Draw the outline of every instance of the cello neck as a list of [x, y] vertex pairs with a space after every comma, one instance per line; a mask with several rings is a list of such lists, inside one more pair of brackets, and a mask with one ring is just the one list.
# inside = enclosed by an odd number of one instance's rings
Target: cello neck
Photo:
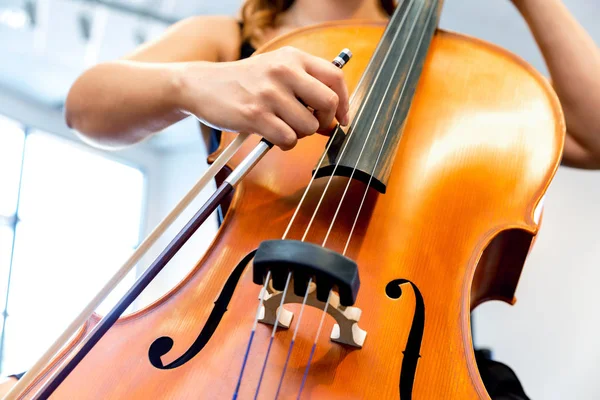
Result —
[[403, 126], [407, 117], [433, 35], [437, 27], [443, 2], [436, 0], [406, 0], [399, 5], [391, 18], [376, 50], [356, 89], [350, 111], [352, 122], [346, 132], [334, 136], [344, 138], [331, 147], [321, 167], [317, 172], [317, 177], [328, 176], [332, 174], [351, 177], [367, 183], [380, 192], [385, 193], [391, 169], [400, 141]]

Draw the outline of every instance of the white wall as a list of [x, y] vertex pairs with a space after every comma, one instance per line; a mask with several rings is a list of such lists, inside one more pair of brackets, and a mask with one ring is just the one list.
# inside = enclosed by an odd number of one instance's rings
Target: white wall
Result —
[[63, 110], [59, 108], [51, 108], [46, 104], [39, 103], [5, 87], [0, 86], [0, 114], [20, 122], [32, 128], [43, 130], [73, 141], [78, 144], [85, 146], [88, 150], [103, 154], [121, 161], [131, 163], [150, 172], [159, 161], [156, 152], [149, 146], [144, 144], [124, 150], [110, 152], [98, 150], [84, 144], [66, 124], [64, 117]]
[[[31, 251], [19, 252], [18, 245], [14, 252], [21, 261], [14, 261], [22, 267], [13, 271], [11, 278], [11, 286], [14, 290], [10, 297], [9, 311], [12, 316], [7, 320], [5, 350], [2, 362], [3, 373], [18, 372], [29, 367], [47, 346], [65, 329], [67, 325], [85, 306], [111, 275], [120, 268], [122, 255], [112, 253], [105, 259], [106, 245], [101, 239], [83, 236], [81, 243], [72, 243], [72, 238], [65, 238], [60, 244], [48, 240], [49, 246], [29, 249]], [[76, 146], [83, 148], [88, 152], [115, 159], [141, 169], [146, 175], [144, 189], [150, 192], [154, 191], [153, 177], [157, 175], [156, 170], [160, 159], [154, 149], [146, 143], [124, 151], [108, 152], [93, 148], [85, 144], [66, 126], [62, 110], [38, 103], [0, 86], [0, 114], [20, 122], [30, 128], [42, 130], [72, 142]], [[44, 331], [35, 338], [27, 335], [27, 313], [31, 311], [29, 303], [20, 301], [18, 293], [28, 286], [19, 284], [27, 281], [27, 273], [33, 271], [37, 259], [30, 254], [41, 254], [48, 265], [47, 270], [53, 271], [53, 265], [60, 265], [64, 259], [65, 265], [56, 269], [60, 276], [54, 274], [54, 280], [44, 281], [43, 272], [38, 275], [38, 282], [50, 283], [46, 292], [38, 290], [33, 294], [32, 301], [40, 306], [40, 312], [47, 318]], [[136, 271], [132, 271], [99, 309], [103, 314], [128, 289]], [[99, 204], [83, 204], [86, 211], [90, 216], [98, 212]], [[29, 240], [39, 240], [38, 231], [32, 238], [25, 229], [23, 235]], [[63, 193], [64, 204], [73, 204]], [[145, 206], [139, 215], [145, 220]], [[112, 228], [115, 231], [121, 228], [117, 222]], [[40, 303], [41, 299], [53, 297], [50, 301]], [[89, 177], [92, 187], [95, 177]], [[60, 214], [64, 207], [54, 210]], [[74, 221], [67, 219], [66, 223], [72, 225]], [[53, 230], [61, 234], [64, 229]], [[60, 189], [61, 185], [49, 185]], [[53, 292], [61, 295], [52, 297]], [[119, 198], [116, 192], [112, 198]], [[79, 269], [72, 266], [81, 265]], [[73, 212], [78, 213], [75, 206]], [[0, 196], [4, 195], [0, 189]], [[7, 293], [0, 293], [4, 297]]]
[[[147, 198], [143, 213], [141, 232], [141, 240], [145, 239], [189, 190], [207, 167], [206, 159], [207, 155], [199, 135], [198, 122], [191, 117], [174, 125], [153, 140], [154, 144], [144, 143], [121, 151], [103, 151], [92, 148], [81, 141], [72, 130], [66, 126], [62, 110], [50, 108], [47, 104], [39, 104], [32, 100], [7, 88], [0, 87], [0, 114], [21, 122], [30, 127], [46, 131], [67, 139], [89, 150], [141, 168], [146, 174], [146, 185]], [[217, 230], [216, 215], [214, 214], [197, 232], [132, 306], [128, 311], [138, 309], [150, 303], [166, 293], [186, 276], [195, 263], [203, 254]], [[137, 266], [137, 275], [141, 274], [160, 253], [215, 189], [214, 183], [207, 187], [163, 236], [157, 242]], [[132, 283], [133, 275], [128, 277], [102, 305], [97, 311], [105, 314]], [[173, 151], [166, 142], [167, 138], [176, 136], [179, 146]], [[116, 272], [120, 265], [106, 266]], [[70, 290], [67, 284], [62, 290]]]
[[476, 343], [479, 347], [490, 347], [494, 353], [494, 358], [511, 366], [520, 378], [528, 394], [534, 399], [560, 400], [567, 399], [600, 399], [600, 384], [597, 379], [600, 344], [599, 339], [600, 315], [597, 311], [598, 306], [597, 285], [600, 280], [600, 207], [600, 173], [561, 168], [548, 194], [542, 229], [525, 268], [516, 294], [517, 303], [513, 306], [497, 302], [485, 303], [474, 312]]

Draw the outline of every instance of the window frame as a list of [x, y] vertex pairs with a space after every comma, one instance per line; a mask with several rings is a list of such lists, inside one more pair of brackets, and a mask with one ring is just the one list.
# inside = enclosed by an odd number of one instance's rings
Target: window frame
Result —
[[4, 371], [4, 364], [7, 320], [9, 316], [9, 301], [11, 289], [11, 278], [13, 274], [16, 237], [17, 228], [20, 219], [19, 215], [21, 200], [24, 167], [26, 156], [26, 147], [27, 141], [31, 134], [38, 133], [53, 136], [59, 140], [63, 140], [79, 150], [87, 152], [138, 170], [142, 176], [142, 195], [140, 207], [140, 217], [135, 248], [139, 245], [147, 228], [149, 215], [149, 196], [151, 191], [150, 182], [156, 175], [158, 160], [158, 154], [144, 154], [148, 149], [153, 150], [147, 145], [145, 150], [127, 151], [121, 151], [119, 155], [113, 151], [102, 150], [88, 145], [71, 132], [67, 134], [62, 130], [55, 131], [37, 126], [30, 125], [0, 110], [0, 116], [18, 124], [23, 133], [23, 146], [21, 156], [17, 192], [17, 201], [15, 209], [11, 216], [0, 215], [0, 225], [8, 227], [12, 232], [11, 252], [9, 257], [8, 274], [6, 284], [6, 291], [4, 295], [4, 305], [0, 313], [2, 317], [0, 340], [0, 374], [20, 372], [18, 371]]
[[25, 146], [30, 130], [28, 127], [17, 121], [15, 121], [8, 117], [2, 116], [8, 119], [18, 123], [23, 132], [23, 145], [21, 153], [17, 191], [16, 205], [13, 214], [10, 216], [1, 216], [9, 222], [9, 223], [5, 225], [11, 229], [12, 233], [11, 247], [8, 268], [8, 272], [6, 284], [6, 292], [4, 298], [4, 306], [0, 314], [2, 317], [2, 321], [0, 337], [0, 372], [3, 372], [3, 364], [6, 333], [6, 326], [8, 315], [9, 317], [8, 311], [11, 283], [11, 279], [13, 271], [14, 254], [16, 239], [16, 229], [19, 222], [19, 209], [22, 185], [23, 173], [23, 169], [25, 158]]

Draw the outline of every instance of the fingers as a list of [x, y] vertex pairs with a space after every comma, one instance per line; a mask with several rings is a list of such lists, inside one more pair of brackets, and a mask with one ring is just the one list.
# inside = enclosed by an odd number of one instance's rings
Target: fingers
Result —
[[262, 136], [274, 145], [279, 147], [285, 151], [292, 149], [297, 144], [298, 138], [297, 134], [288, 124], [272, 113], [264, 113], [261, 117], [257, 118], [255, 132]]
[[335, 116], [341, 124], [345, 125], [349, 122], [347, 116], [349, 109], [349, 98], [347, 86], [345, 82], [343, 72], [331, 63], [321, 58], [309, 55], [305, 55], [305, 68], [306, 72], [331, 89], [336, 95], [337, 99], [332, 96], [325, 98], [330, 107], [335, 103]]
[[272, 54], [267, 53], [254, 59], [255, 63], [265, 67], [264, 73], [254, 77], [259, 79], [244, 81], [242, 86], [251, 96], [246, 99], [241, 114], [248, 127], [283, 150], [288, 150], [294, 147], [299, 139], [317, 132], [329, 132], [336, 119], [343, 125], [348, 125], [349, 96], [343, 74], [339, 68], [327, 61], [292, 48], [286, 48]]
[[330, 125], [337, 113], [339, 106], [339, 96], [330, 88], [312, 76], [307, 74], [291, 79], [292, 89], [295, 95], [299, 98], [308, 106], [315, 110], [314, 114], [319, 123], [318, 130], [324, 130]]
[[288, 90], [282, 89], [278, 99], [273, 102], [275, 114], [291, 127], [296, 133], [299, 139], [313, 134], [319, 130], [320, 126], [320, 121], [306, 106], [299, 102], [292, 91]]

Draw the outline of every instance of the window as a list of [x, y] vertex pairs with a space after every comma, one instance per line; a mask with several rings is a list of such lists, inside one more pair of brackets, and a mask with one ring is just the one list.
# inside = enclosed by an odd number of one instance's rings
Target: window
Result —
[[[0, 299], [0, 306], [3, 311], [0, 341], [0, 374], [23, 372], [34, 363], [124, 262], [139, 242], [144, 198], [144, 175], [139, 169], [91, 151], [83, 145], [40, 131], [26, 129], [3, 117], [0, 121], [0, 283], [3, 295]], [[135, 278], [133, 270], [117, 291], [104, 303], [111, 303], [129, 287]]]

